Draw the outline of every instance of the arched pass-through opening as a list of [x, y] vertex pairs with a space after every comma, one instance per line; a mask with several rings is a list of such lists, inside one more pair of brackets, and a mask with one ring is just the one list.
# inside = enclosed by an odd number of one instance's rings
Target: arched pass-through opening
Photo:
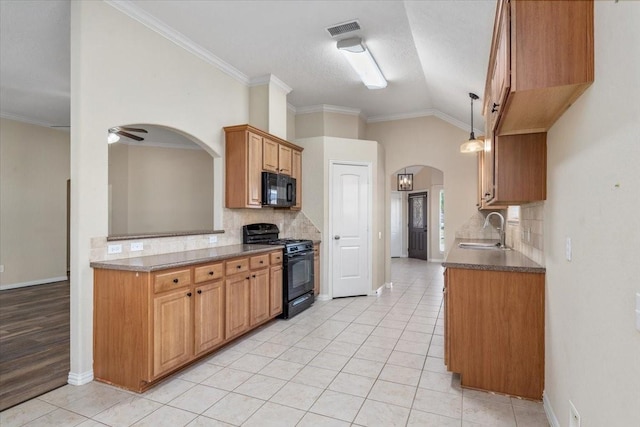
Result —
[[108, 131], [109, 153], [109, 213], [109, 237], [123, 237], [137, 235], [159, 235], [175, 233], [206, 233], [214, 230], [214, 158], [219, 156], [203, 142], [183, 131], [160, 125], [139, 123], [109, 127]]

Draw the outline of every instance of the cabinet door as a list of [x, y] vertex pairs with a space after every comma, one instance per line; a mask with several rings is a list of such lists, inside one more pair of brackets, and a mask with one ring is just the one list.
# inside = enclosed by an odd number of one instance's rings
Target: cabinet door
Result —
[[283, 270], [282, 265], [279, 265], [271, 267], [270, 272], [270, 313], [269, 317], [273, 317], [282, 313], [283, 303], [283, 292], [282, 288], [283, 284]]
[[224, 283], [221, 279], [214, 282], [196, 287], [195, 291], [194, 326], [194, 354], [196, 355], [215, 347], [224, 341]]
[[153, 368], [153, 376], [156, 377], [189, 361], [192, 354], [192, 291], [188, 288], [154, 298], [153, 335], [154, 339]]
[[296, 202], [292, 209], [300, 210], [302, 202], [302, 177], [301, 156], [301, 152], [293, 149], [292, 153], [291, 176], [296, 179]]
[[250, 287], [250, 299], [251, 303], [250, 314], [250, 325], [254, 325], [260, 323], [269, 318], [270, 314], [269, 304], [270, 300], [269, 277], [269, 269], [267, 268], [251, 272]]
[[279, 173], [290, 175], [292, 174], [292, 148], [282, 145], [278, 145], [278, 157]]
[[225, 282], [225, 339], [229, 339], [246, 331], [249, 327], [249, 318], [250, 296], [249, 292], [250, 282], [250, 277], [247, 272], [246, 274], [238, 274], [227, 278]]
[[248, 132], [248, 138], [247, 181], [247, 205], [252, 206], [261, 206], [262, 199], [261, 194], [262, 181], [261, 180], [263, 149], [263, 138], [255, 134]]
[[319, 244], [314, 244], [314, 295], [318, 295], [320, 290], [320, 257]]
[[263, 140], [263, 149], [262, 170], [277, 173], [279, 172], [279, 165], [278, 161], [279, 151], [279, 144], [275, 142], [265, 138]]

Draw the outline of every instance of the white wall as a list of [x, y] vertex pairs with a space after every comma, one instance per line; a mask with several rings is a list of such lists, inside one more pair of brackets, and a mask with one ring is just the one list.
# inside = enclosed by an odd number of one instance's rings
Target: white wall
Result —
[[[223, 126], [248, 122], [248, 87], [103, 2], [71, 2], [71, 162], [72, 199], [71, 256], [71, 369], [69, 379], [71, 383], [84, 383], [92, 379], [92, 272], [89, 266], [91, 239], [106, 237], [108, 228], [108, 193], [107, 175], [108, 165], [106, 129], [124, 123], [145, 123], [161, 125], [184, 131], [206, 144], [205, 148], [214, 156], [214, 226], [222, 229], [222, 210], [224, 165], [220, 156], [224, 153]], [[113, 66], [113, 58], [117, 58], [119, 65]]]
[[[402, 120], [370, 123], [367, 127], [367, 139], [379, 141], [385, 149], [385, 166], [387, 171], [396, 171], [407, 165], [426, 165], [441, 170], [444, 176], [445, 202], [445, 228], [446, 245], [445, 252], [449, 249], [455, 237], [455, 231], [459, 228], [476, 212], [477, 180], [477, 156], [459, 153], [459, 145], [468, 138], [466, 132], [433, 116]], [[390, 198], [390, 184], [386, 183], [385, 207], [387, 217], [389, 216]], [[390, 250], [387, 244], [385, 252], [386, 273], [390, 274]], [[386, 224], [385, 236], [390, 234], [389, 224]], [[386, 178], [390, 180], [392, 175], [388, 173]], [[386, 281], [390, 281], [390, 276], [386, 275]]]
[[67, 276], [67, 181], [69, 177], [69, 132], [1, 118], [0, 126], [0, 264], [4, 266], [4, 272], [0, 274], [0, 289], [65, 280]]
[[[569, 426], [569, 399], [581, 415], [582, 426], [640, 426], [640, 332], [634, 328], [635, 293], [640, 292], [640, 225], [638, 219], [640, 208], [640, 19], [640, 2], [603, 2], [595, 1], [595, 82], [548, 132], [548, 197], [545, 205], [544, 248], [546, 259], [546, 356], [545, 397], [560, 425]], [[565, 260], [565, 237], [572, 238], [572, 261]]]

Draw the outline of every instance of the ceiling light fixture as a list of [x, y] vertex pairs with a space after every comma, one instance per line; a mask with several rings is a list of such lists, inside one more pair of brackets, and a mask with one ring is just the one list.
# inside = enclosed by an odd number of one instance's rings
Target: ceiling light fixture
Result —
[[473, 122], [473, 101], [479, 99], [477, 95], [473, 93], [469, 93], [471, 100], [471, 126], [470, 137], [468, 141], [464, 143], [460, 146], [460, 153], [473, 153], [481, 151], [484, 149], [484, 142], [476, 138], [474, 133]]
[[353, 69], [354, 69], [368, 89], [381, 89], [387, 87], [387, 82], [370, 52], [363, 43], [361, 38], [357, 37], [337, 41], [337, 47], [343, 54]]
[[114, 132], [109, 131], [107, 140], [108, 144], [112, 144], [119, 141], [120, 140], [120, 136]]

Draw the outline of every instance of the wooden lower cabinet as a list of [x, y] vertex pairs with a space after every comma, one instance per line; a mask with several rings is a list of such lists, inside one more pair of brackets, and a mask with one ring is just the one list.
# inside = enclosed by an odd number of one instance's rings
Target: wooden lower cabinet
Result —
[[276, 316], [282, 313], [283, 307], [283, 269], [282, 265], [277, 265], [270, 268], [270, 316]]
[[225, 341], [225, 320], [224, 316], [225, 310], [225, 289], [223, 280], [219, 280], [212, 283], [196, 287], [195, 297], [194, 322], [194, 354], [198, 355], [216, 347]]
[[226, 331], [225, 335], [227, 339], [237, 336], [245, 332], [249, 329], [250, 309], [250, 276], [246, 273], [240, 273], [226, 279], [225, 288], [226, 304], [225, 302], [226, 322]]
[[260, 270], [252, 272], [250, 283], [250, 320], [249, 325], [252, 326], [262, 323], [270, 317], [270, 295], [269, 278], [270, 272], [269, 268], [264, 268]]
[[545, 275], [538, 273], [476, 270], [452, 268], [447, 268], [445, 275], [445, 362], [449, 371], [461, 374], [461, 385], [469, 388], [485, 390], [537, 400], [541, 400], [544, 386], [544, 287]]
[[282, 309], [282, 250], [277, 250], [250, 257], [238, 257], [229, 260], [152, 272], [141, 272], [95, 268], [94, 273], [94, 375], [97, 380], [139, 392], [145, 391], [161, 379], [281, 313]]
[[186, 362], [192, 357], [192, 334], [193, 328], [191, 299], [193, 295], [190, 289], [186, 288], [181, 290], [155, 297], [153, 302], [154, 308], [153, 313], [154, 349], [153, 354], [153, 378], [157, 377]]

